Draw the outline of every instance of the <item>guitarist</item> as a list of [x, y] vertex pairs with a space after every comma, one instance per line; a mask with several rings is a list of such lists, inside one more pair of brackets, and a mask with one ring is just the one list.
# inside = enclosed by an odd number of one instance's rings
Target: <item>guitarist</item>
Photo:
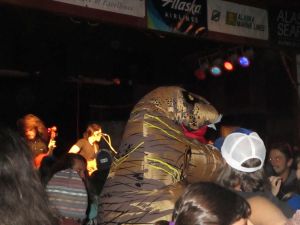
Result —
[[50, 158], [53, 154], [53, 151], [56, 147], [56, 143], [55, 139], [57, 135], [57, 128], [58, 127], [54, 126], [50, 128], [48, 128], [48, 134], [50, 138], [49, 142], [48, 143], [48, 151], [45, 153], [41, 153], [36, 156], [35, 156], [34, 160], [34, 164], [37, 169], [39, 169], [41, 165], [42, 161], [45, 157], [50, 156]]
[[99, 149], [99, 143], [101, 139], [102, 135], [102, 130], [100, 125], [96, 123], [93, 123], [89, 125], [84, 133], [83, 138], [78, 140], [71, 148], [68, 153], [77, 153], [81, 155], [87, 160], [88, 164], [87, 168], [90, 174], [97, 169], [96, 164], [96, 154], [98, 153]]
[[[32, 152], [33, 157], [34, 161], [36, 161], [36, 157], [41, 158], [40, 155], [49, 155], [49, 149], [52, 152], [55, 147], [56, 147], [54, 138], [50, 137], [47, 129], [42, 120], [36, 116], [32, 114], [27, 114], [22, 118], [17, 121], [17, 125], [19, 129], [21, 134], [25, 139], [26, 142]], [[40, 166], [35, 163], [35, 167], [39, 167]]]

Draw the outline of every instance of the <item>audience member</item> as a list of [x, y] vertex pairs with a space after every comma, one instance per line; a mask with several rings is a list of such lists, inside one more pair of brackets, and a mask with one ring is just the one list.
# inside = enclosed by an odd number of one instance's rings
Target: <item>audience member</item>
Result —
[[35, 171], [32, 165], [32, 155], [26, 143], [14, 132], [8, 129], [0, 128], [0, 196], [1, 208], [0, 212], [1, 224], [6, 225], [57, 225], [59, 220], [52, 214], [46, 194], [38, 176], [37, 171]]
[[81, 224], [86, 220], [90, 202], [90, 198], [88, 190], [87, 170], [86, 168], [87, 164], [85, 158], [78, 154], [68, 153], [62, 158], [56, 162], [55, 162], [50, 171], [43, 179], [46, 185], [46, 188], [52, 208], [55, 209], [60, 217], [61, 224], [65, 225], [70, 224]]
[[157, 221], [153, 224], [156, 225], [167, 225], [174, 224], [174, 223], [164, 220], [161, 220]]
[[297, 210], [295, 214], [294, 213], [293, 217], [288, 220], [285, 225], [300, 225], [300, 210]]
[[216, 184], [200, 182], [188, 186], [182, 196], [176, 201], [171, 224], [178, 225], [212, 225], [210, 224], [219, 225], [246, 225], [251, 212], [249, 204], [241, 197], [235, 193]]
[[284, 201], [288, 201], [287, 202], [293, 209], [298, 210], [300, 209], [300, 155], [299, 153], [294, 156], [294, 162], [296, 174], [296, 178], [290, 186], [290, 187], [288, 190], [289, 192], [285, 194], [282, 198]]
[[71, 224], [78, 225], [82, 224], [86, 217], [86, 213], [88, 205], [88, 196], [86, 187], [84, 183], [78, 173], [74, 169], [69, 168], [55, 173], [48, 183], [46, 188], [51, 206], [57, 213], [59, 216], [61, 225], [67, 225]]
[[67, 153], [62, 157], [58, 159], [52, 159], [51, 157], [47, 157], [43, 159], [41, 166], [39, 169], [41, 177], [42, 182], [45, 186], [46, 185], [53, 175], [58, 172], [62, 170], [70, 169], [71, 168], [76, 171], [77, 171], [80, 176], [83, 180], [86, 180], [88, 174], [87, 173], [87, 163], [84, 157], [78, 154], [71, 153]]
[[295, 189], [296, 171], [292, 169], [293, 161], [293, 153], [291, 147], [288, 143], [275, 143], [271, 145], [269, 155], [269, 160], [273, 170], [273, 175], [269, 177], [271, 183], [272, 189], [272, 193], [280, 199], [282, 199], [288, 193]]
[[265, 184], [267, 184], [267, 180], [264, 175], [263, 166], [266, 154], [266, 149], [262, 140], [257, 133], [251, 131], [240, 127], [238, 130], [230, 134], [226, 137], [221, 145], [221, 153], [226, 163], [217, 181], [221, 186], [229, 188], [235, 191], [247, 199], [251, 206], [252, 213], [250, 219], [253, 224], [284, 224], [286, 217], [281, 213], [283, 212], [287, 217], [291, 217], [295, 212], [286, 203], [282, 202], [273, 196], [273, 195], [266, 192]]

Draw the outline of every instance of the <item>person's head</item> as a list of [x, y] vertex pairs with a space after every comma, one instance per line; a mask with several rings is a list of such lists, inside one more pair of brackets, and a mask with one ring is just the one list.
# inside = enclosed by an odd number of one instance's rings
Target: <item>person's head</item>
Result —
[[288, 143], [275, 143], [270, 146], [269, 158], [270, 164], [271, 164], [274, 171], [278, 176], [287, 175], [289, 174], [291, 167], [293, 163], [293, 153], [291, 147]]
[[93, 124], [89, 124], [84, 134], [84, 137], [88, 139], [88, 138], [93, 140], [95, 142], [99, 142], [101, 140], [101, 136], [102, 130], [100, 125], [96, 123], [91, 123]]
[[17, 225], [22, 224], [41, 225], [39, 224], [49, 225], [56, 224], [56, 221], [49, 207], [46, 194], [36, 171], [34, 170], [33, 165], [32, 157], [31, 153], [23, 139], [14, 132], [8, 129], [0, 128], [0, 191], [1, 195], [0, 200], [1, 204], [0, 209], [1, 224], [6, 225]]
[[297, 154], [295, 154], [294, 159], [294, 164], [295, 166], [297, 179], [300, 180], [300, 152], [297, 152]]
[[87, 175], [87, 162], [85, 158], [82, 155], [78, 154], [68, 153], [69, 157], [70, 157], [72, 162], [71, 164], [71, 168], [77, 172], [82, 179], [85, 179]]
[[170, 222], [165, 220], [158, 220], [160, 221], [156, 221], [153, 225], [170, 225]]
[[221, 153], [226, 164], [224, 168], [221, 172], [217, 180], [220, 185], [228, 188], [233, 189], [239, 190], [247, 192], [261, 191], [264, 189], [265, 179], [263, 168], [263, 166], [266, 154], [266, 149], [264, 143], [257, 133], [243, 128], [240, 128], [234, 132], [228, 135], [220, 145], [221, 147]]
[[249, 204], [240, 196], [235, 193], [216, 184], [212, 183], [198, 182], [200, 183], [195, 183], [188, 186], [182, 196], [176, 201], [172, 219], [175, 225], [195, 225], [199, 224], [204, 225], [235, 225], [239, 224], [246, 225], [251, 212]]
[[59, 172], [60, 171], [68, 169], [72, 169], [77, 172], [82, 179], [85, 179], [87, 175], [87, 164], [86, 159], [82, 156], [78, 154], [71, 153], [67, 153], [62, 157], [57, 159], [53, 162], [51, 162], [51, 164], [49, 168], [42, 168], [44, 167], [43, 165], [41, 169], [40, 167], [40, 174], [44, 185], [46, 185], [55, 173]]
[[45, 141], [48, 141], [49, 137], [47, 131], [47, 129], [41, 119], [40, 119], [36, 116], [32, 114], [27, 114], [17, 122], [17, 125], [20, 131], [24, 137], [28, 140], [33, 140], [37, 138], [37, 137], [41, 138]]
[[84, 182], [76, 171], [70, 168], [68, 169], [59, 171], [55, 173], [46, 186], [46, 189], [50, 203], [50, 205], [54, 212], [56, 212], [62, 220], [68, 219], [69, 223], [67, 224], [78, 225], [83, 224], [78, 221], [82, 221], [86, 218], [86, 214], [88, 203], [88, 195], [85, 183]]

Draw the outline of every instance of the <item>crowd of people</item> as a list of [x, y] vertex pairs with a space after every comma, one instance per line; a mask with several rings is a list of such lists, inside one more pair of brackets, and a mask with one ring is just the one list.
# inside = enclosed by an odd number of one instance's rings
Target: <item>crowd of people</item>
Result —
[[[89, 124], [82, 138], [77, 141], [63, 156], [57, 157], [52, 154], [56, 144], [50, 133], [54, 130], [47, 129], [43, 121], [34, 115], [29, 114], [17, 121], [18, 132], [5, 128], [0, 128], [0, 175], [1, 207], [0, 213], [3, 225], [74, 225], [85, 224], [90, 225], [97, 224], [98, 198], [109, 173], [113, 158], [111, 151], [98, 148], [102, 135], [102, 127], [96, 123]], [[256, 132], [242, 128], [238, 128], [231, 133], [215, 142], [215, 147], [219, 149], [224, 161], [224, 167], [215, 183], [201, 182], [187, 185], [175, 204], [171, 221], [158, 221], [154, 224], [185, 225], [293, 225], [300, 224], [300, 156], [296, 154], [288, 143], [275, 143], [270, 146], [268, 151], [263, 141]], [[37, 164], [34, 160], [42, 154], [41, 162]]]

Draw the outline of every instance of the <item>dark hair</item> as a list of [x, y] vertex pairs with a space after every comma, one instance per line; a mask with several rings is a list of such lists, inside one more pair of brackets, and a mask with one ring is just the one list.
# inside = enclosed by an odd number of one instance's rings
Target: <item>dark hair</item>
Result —
[[42, 120], [36, 116], [32, 114], [27, 114], [22, 118], [17, 121], [17, 126], [23, 136], [25, 135], [25, 130], [28, 129], [34, 129], [36, 132], [37, 137], [41, 138], [44, 142], [48, 142], [49, 140], [49, 136], [48, 131]]
[[1, 224], [8, 225], [53, 225], [59, 223], [52, 213], [49, 205], [46, 193], [41, 183], [37, 172], [34, 170], [31, 152], [28, 148], [26, 144], [19, 135], [9, 129], [0, 128], [0, 203], [0, 212]]
[[87, 138], [93, 135], [94, 132], [97, 131], [101, 130], [101, 126], [99, 124], [95, 123], [92, 123], [88, 125], [86, 130], [83, 136], [85, 137], [83, 138]]
[[272, 149], [276, 149], [280, 151], [281, 153], [285, 155], [286, 159], [288, 160], [294, 157], [293, 151], [291, 145], [289, 143], [285, 142], [280, 142], [276, 143], [272, 143], [269, 148], [271, 153]]
[[169, 225], [169, 221], [163, 220], [158, 220], [160, 221], [157, 221], [153, 224], [156, 225]]
[[251, 210], [249, 205], [245, 199], [235, 193], [216, 184], [210, 183], [201, 182], [189, 185], [182, 196], [177, 200], [173, 214], [172, 219], [175, 223], [175, 225], [184, 225], [188, 224], [193, 225], [229, 225], [237, 221], [242, 218], [246, 219], [250, 216]]
[[76, 162], [74, 161], [77, 160], [75, 159], [83, 161], [87, 166], [87, 162], [86, 160], [82, 155], [73, 153], [67, 153], [62, 157], [56, 160], [50, 164], [48, 169], [47, 166], [49, 165], [45, 164], [44, 163], [44, 159], [47, 160], [44, 158], [41, 165], [41, 166], [39, 170], [40, 172], [41, 178], [43, 185], [46, 185], [50, 179], [51, 179], [54, 174], [60, 171], [72, 168]]
[[[217, 183], [222, 186], [233, 190], [237, 185], [240, 185], [241, 189], [241, 191], [247, 192], [251, 192], [262, 191], [265, 189], [265, 185], [267, 184], [266, 180], [267, 180], [265, 175], [264, 173], [264, 169], [262, 168], [254, 172], [245, 172], [239, 171], [233, 168], [228, 164], [226, 164], [223, 169], [220, 173], [217, 179]], [[251, 168], [260, 165], [260, 160], [256, 159], [250, 159], [248, 160], [241, 165], [245, 167]]]

